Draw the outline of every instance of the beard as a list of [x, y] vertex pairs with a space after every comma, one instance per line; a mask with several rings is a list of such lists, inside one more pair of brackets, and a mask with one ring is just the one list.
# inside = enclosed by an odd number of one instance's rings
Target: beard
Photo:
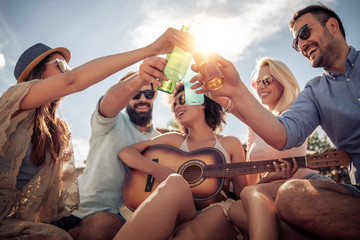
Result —
[[[135, 124], [139, 126], [146, 127], [151, 123], [152, 117], [152, 107], [147, 103], [137, 103], [139, 104], [135, 104], [132, 108], [129, 104], [126, 106], [126, 110], [128, 114], [131, 121]], [[134, 109], [139, 105], [147, 105], [149, 108], [150, 109], [146, 112], [138, 112]]]
[[326, 69], [332, 67], [340, 57], [341, 53], [339, 53], [339, 49], [340, 44], [338, 40], [333, 36], [332, 36], [327, 28], [324, 28], [323, 39], [326, 39], [326, 43], [325, 41], [323, 47], [318, 46], [320, 51], [319, 56], [311, 62], [312, 66], [312, 67], [316, 68], [318, 67], [322, 67]]

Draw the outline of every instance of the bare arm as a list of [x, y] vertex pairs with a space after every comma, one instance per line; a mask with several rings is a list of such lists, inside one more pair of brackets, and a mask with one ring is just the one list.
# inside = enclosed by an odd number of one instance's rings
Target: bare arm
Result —
[[157, 78], [165, 79], [165, 75], [162, 73], [167, 63], [166, 59], [159, 57], [153, 57], [148, 59], [147, 59], [140, 65], [139, 69], [139, 73], [128, 79], [123, 81], [119, 82], [108, 90], [100, 103], [100, 114], [105, 117], [113, 117], [117, 115], [127, 104], [131, 99], [140, 89], [144, 85], [148, 85], [152, 83], [156, 86], [161, 85]]
[[[211, 92], [211, 95], [215, 97], [222, 96], [227, 97], [231, 99], [237, 112], [236, 116], [249, 126], [266, 142], [273, 147], [280, 150], [286, 145], [286, 131], [283, 125], [271, 112], [264, 108], [243, 83], [237, 71], [232, 63], [218, 55], [214, 55], [214, 58], [218, 63], [225, 79], [224, 85], [219, 89]], [[200, 91], [207, 92], [206, 88], [201, 84], [202, 90]], [[200, 86], [196, 84], [191, 88], [195, 89]], [[237, 115], [240, 114], [241, 118]], [[201, 75], [199, 80], [201, 81]]]
[[20, 109], [31, 109], [73, 93], [81, 91], [117, 72], [145, 58], [159, 54], [170, 53], [175, 45], [187, 50], [191, 51], [194, 44], [194, 39], [190, 34], [175, 29], [169, 28], [164, 34], [151, 44], [143, 48], [123, 53], [116, 54], [95, 59], [68, 72], [45, 79], [35, 84], [30, 88], [29, 92], [23, 99], [20, 104]]
[[157, 144], [167, 144], [171, 143], [175, 148], [179, 145], [177, 141], [179, 134], [175, 133], [166, 134], [153, 138], [153, 139], [137, 143], [124, 148], [119, 152], [118, 156], [120, 160], [124, 162], [127, 166], [149, 174], [153, 175], [158, 182], [165, 180], [167, 176], [174, 172], [169, 168], [163, 166], [143, 156], [141, 153], [143, 151], [150, 146]]

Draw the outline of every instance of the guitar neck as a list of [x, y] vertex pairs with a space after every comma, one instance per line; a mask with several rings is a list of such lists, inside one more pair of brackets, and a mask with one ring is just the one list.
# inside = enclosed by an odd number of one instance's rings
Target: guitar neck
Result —
[[[236, 163], [224, 164], [220, 164], [208, 165], [204, 167], [204, 172], [203, 176], [206, 178], [227, 177], [250, 174], [269, 172], [275, 171], [275, 166], [274, 168], [273, 162], [280, 164], [282, 163], [277, 159], [271, 160], [266, 160], [246, 162]], [[302, 156], [300, 157], [294, 157], [297, 163], [299, 168], [307, 167], [306, 161], [306, 157]], [[281, 158], [287, 161], [293, 165], [292, 158]]]

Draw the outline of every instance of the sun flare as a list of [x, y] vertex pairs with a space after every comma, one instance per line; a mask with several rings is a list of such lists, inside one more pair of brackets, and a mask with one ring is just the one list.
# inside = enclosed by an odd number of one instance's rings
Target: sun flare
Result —
[[238, 53], [237, 49], [242, 46], [242, 41], [241, 32], [242, 32], [238, 25], [238, 22], [234, 20], [228, 19], [209, 17], [204, 17], [200, 21], [196, 23], [195, 28], [194, 34], [197, 40], [197, 45], [196, 49], [199, 51], [211, 52], [215, 52], [224, 56], [228, 57], [232, 57]]

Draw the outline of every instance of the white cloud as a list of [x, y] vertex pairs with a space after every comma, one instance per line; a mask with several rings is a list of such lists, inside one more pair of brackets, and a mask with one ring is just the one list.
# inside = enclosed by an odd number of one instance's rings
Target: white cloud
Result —
[[200, 21], [199, 28], [207, 41], [201, 40], [212, 46], [217, 52], [230, 60], [235, 61], [239, 59], [245, 50], [255, 46], [259, 43], [276, 34], [282, 29], [287, 26], [294, 12], [303, 6], [314, 2], [299, 0], [290, 1], [285, 0], [271, 1], [264, 0], [260, 1], [230, 1], [208, 0], [203, 0], [200, 2], [184, 1], [179, 4], [173, 2], [155, 1], [144, 1], [142, 5], [141, 11], [144, 16], [144, 22], [129, 33], [135, 47], [140, 47], [150, 43], [154, 40], [168, 27], [172, 27], [179, 28], [183, 25], [191, 24], [193, 19]]
[[0, 53], [0, 69], [5, 67], [6, 63], [5, 61], [5, 57], [3, 53]]

